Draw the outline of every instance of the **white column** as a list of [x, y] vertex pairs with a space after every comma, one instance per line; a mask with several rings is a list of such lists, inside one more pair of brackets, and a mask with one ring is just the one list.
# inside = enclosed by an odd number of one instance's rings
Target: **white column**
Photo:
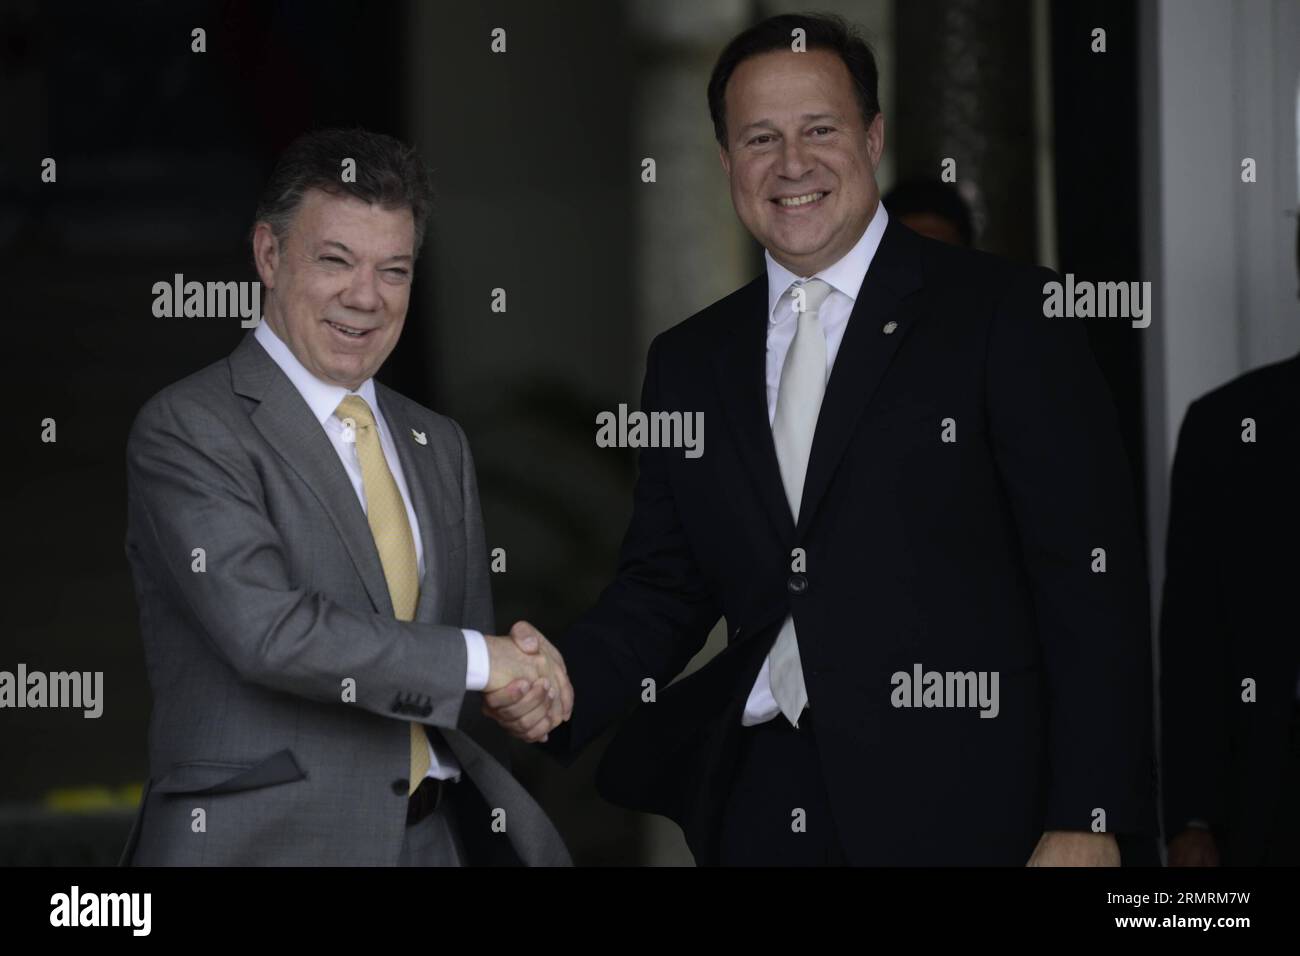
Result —
[[[1297, 204], [1296, 95], [1300, 58], [1300, 0], [1147, 0], [1141, 9], [1142, 113], [1143, 273], [1153, 284], [1155, 310], [1145, 338], [1148, 504], [1154, 611], [1163, 581], [1169, 471], [1181, 422], [1191, 401], [1253, 367], [1286, 358], [1300, 349], [1300, 304], [1296, 300], [1295, 209]], [[1257, 161], [1257, 182], [1242, 183], [1240, 165], [1247, 156]]]
[[[748, 0], [662, 0], [652, 3], [628, 0], [625, 7], [631, 36], [639, 51], [634, 114], [637, 118], [628, 174], [636, 184], [636, 305], [638, 385], [650, 339], [742, 285], [754, 275], [754, 244], [735, 215], [707, 107], [706, 88], [715, 60], [729, 40], [750, 23]], [[656, 182], [641, 182], [641, 164], [647, 158], [655, 160]]]

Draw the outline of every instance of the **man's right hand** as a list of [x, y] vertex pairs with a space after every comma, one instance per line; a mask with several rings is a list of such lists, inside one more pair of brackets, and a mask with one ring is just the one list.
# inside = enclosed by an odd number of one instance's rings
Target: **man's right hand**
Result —
[[1204, 828], [1191, 826], [1186, 828], [1173, 838], [1168, 845], [1168, 866], [1173, 867], [1218, 866], [1220, 862], [1216, 841], [1211, 831]]
[[548, 660], [539, 653], [529, 653], [519, 647], [511, 636], [484, 635], [489, 657], [489, 677], [483, 692], [488, 693], [499, 690], [517, 679], [531, 683], [545, 679], [550, 675], [546, 673]]
[[489, 677], [484, 692], [485, 702], [484, 713], [500, 722], [512, 735], [528, 742], [546, 741], [550, 730], [568, 718], [572, 707], [573, 691], [559, 653], [527, 622], [519, 622], [512, 629], [511, 637], [485, 635], [489, 656]]

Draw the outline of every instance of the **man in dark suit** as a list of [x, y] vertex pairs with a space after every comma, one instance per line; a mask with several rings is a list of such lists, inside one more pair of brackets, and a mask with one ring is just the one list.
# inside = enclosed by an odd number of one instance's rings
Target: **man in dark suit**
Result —
[[[1300, 355], [1249, 372], [1191, 403], [1182, 425], [1173, 468], [1161, 634], [1163, 804], [1170, 865], [1300, 865], [1300, 641], [1295, 598], [1300, 565], [1300, 359]], [[1300, 235], [1297, 231], [1297, 266], [1300, 270]]]
[[[838, 19], [781, 15], [742, 33], [721, 54], [708, 88], [711, 112], [736, 212], [766, 251], [767, 273], [653, 340], [647, 359], [642, 410], [704, 414], [708, 440], [701, 458], [664, 446], [641, 449], [634, 507], [614, 582], [559, 642], [577, 699], [567, 726], [512, 700], [513, 687], [484, 696], [487, 709], [518, 736], [550, 735], [549, 748], [566, 757], [640, 700], [601, 765], [600, 790], [616, 803], [676, 819], [700, 864], [1113, 864], [1120, 860], [1115, 833], [1154, 833], [1146, 581], [1127, 468], [1109, 398], [1078, 323], [1044, 316], [1044, 283], [1053, 275], [922, 238], [887, 217], [874, 179], [885, 139], [872, 54]], [[667, 690], [721, 616], [727, 620], [728, 647], [706, 666]]]

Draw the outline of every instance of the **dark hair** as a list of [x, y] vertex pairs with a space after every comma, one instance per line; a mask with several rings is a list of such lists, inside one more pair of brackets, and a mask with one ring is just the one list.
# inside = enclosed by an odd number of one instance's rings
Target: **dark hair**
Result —
[[972, 212], [966, 201], [955, 187], [939, 180], [909, 180], [896, 185], [881, 199], [890, 216], [899, 218], [915, 214], [932, 214], [947, 220], [955, 226], [965, 245], [973, 245], [974, 231]]
[[828, 14], [784, 14], [768, 18], [742, 32], [730, 41], [718, 58], [708, 84], [708, 102], [717, 141], [726, 150], [727, 144], [725, 105], [726, 87], [737, 66], [745, 60], [763, 53], [790, 49], [794, 29], [804, 29], [806, 50], [821, 49], [835, 52], [844, 63], [853, 82], [864, 122], [868, 126], [880, 111], [878, 95], [878, 69], [871, 49], [852, 26], [839, 16]]
[[[280, 156], [258, 202], [253, 229], [261, 222], [267, 222], [282, 243], [307, 190], [318, 189], [334, 195], [348, 195], [387, 209], [410, 208], [414, 221], [414, 255], [419, 255], [431, 206], [431, 188], [426, 171], [415, 149], [387, 135], [357, 128], [353, 129], [325, 129], [308, 132], [292, 142]], [[355, 160], [355, 182], [344, 182], [342, 175], [344, 159]]]

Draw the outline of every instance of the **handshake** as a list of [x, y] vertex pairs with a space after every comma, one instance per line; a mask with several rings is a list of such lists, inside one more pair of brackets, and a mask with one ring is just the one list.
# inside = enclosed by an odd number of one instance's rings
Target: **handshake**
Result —
[[519, 621], [512, 627], [509, 637], [485, 635], [490, 663], [488, 683], [483, 691], [483, 714], [497, 721], [511, 735], [530, 743], [547, 740], [550, 731], [571, 717], [574, 695], [560, 652], [528, 622]]

